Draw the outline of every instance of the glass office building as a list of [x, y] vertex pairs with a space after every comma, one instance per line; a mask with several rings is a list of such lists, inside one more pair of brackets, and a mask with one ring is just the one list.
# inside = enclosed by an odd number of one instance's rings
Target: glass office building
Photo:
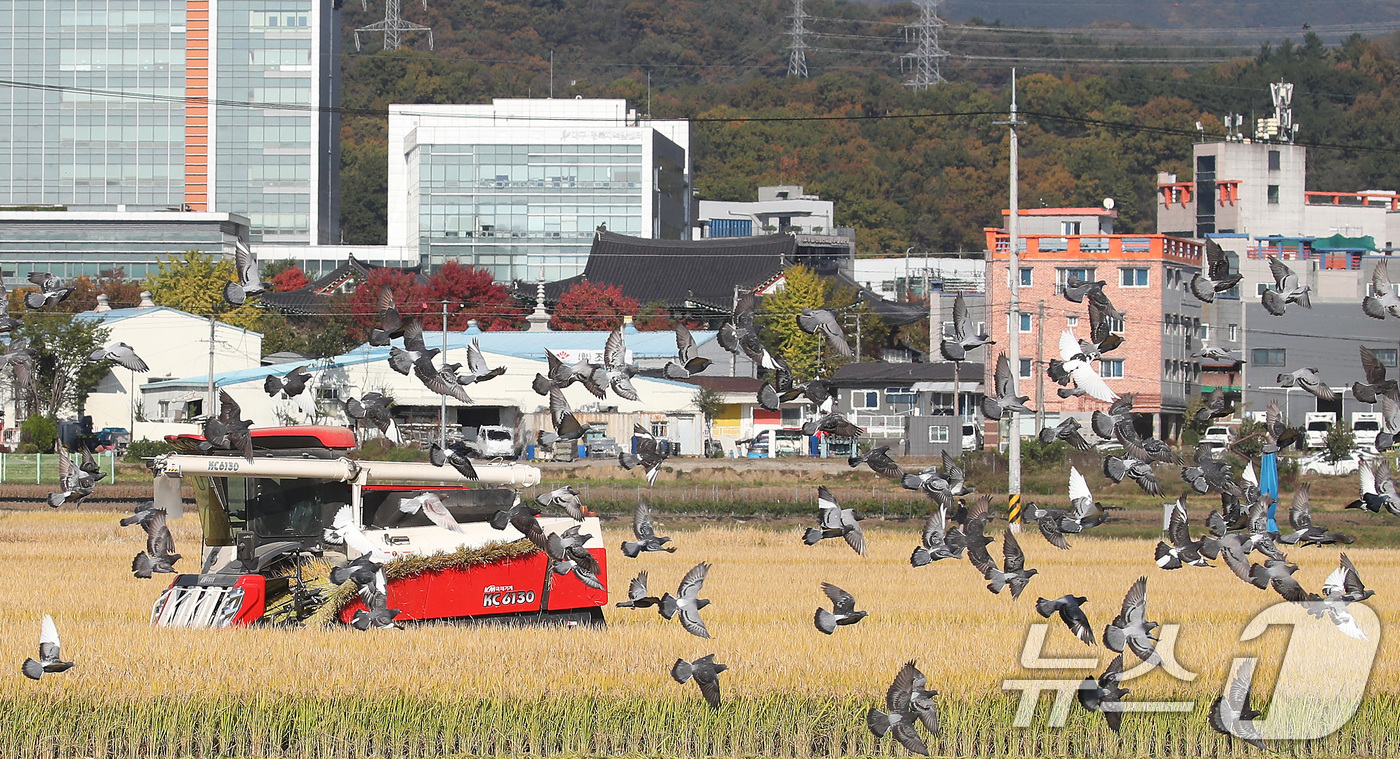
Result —
[[126, 208], [139, 211], [180, 207], [184, 199], [185, 0], [4, 0], [0, 5], [0, 78], [9, 83], [0, 85], [0, 206], [65, 206], [73, 210]]
[[212, 211], [248, 216], [252, 241], [305, 244], [338, 242], [339, 99], [340, 27], [333, 0], [0, 0], [0, 81], [0, 142], [0, 205], [12, 208], [61, 206], [73, 211]]
[[397, 106], [391, 107], [389, 197], [390, 245], [417, 246], [423, 263], [431, 269], [451, 260], [488, 269], [501, 281], [545, 279], [550, 282], [582, 273], [596, 229], [649, 238], [683, 239], [689, 235], [689, 122], [649, 122], [638, 119], [621, 100], [497, 100], [489, 106]]

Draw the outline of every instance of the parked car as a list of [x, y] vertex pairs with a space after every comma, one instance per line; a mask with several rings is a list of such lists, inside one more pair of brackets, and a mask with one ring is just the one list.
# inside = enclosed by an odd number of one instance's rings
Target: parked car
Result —
[[512, 459], [517, 457], [517, 447], [512, 428], [490, 425], [483, 425], [477, 429], [474, 439], [467, 439], [464, 444], [474, 456], [485, 459], [502, 458]]
[[1325, 451], [1300, 458], [1298, 462], [1302, 474], [1314, 474], [1332, 476], [1337, 476], [1355, 474], [1359, 469], [1361, 457], [1357, 452], [1352, 452], [1345, 457], [1334, 463], [1327, 460]]
[[[804, 436], [800, 429], [783, 429], [777, 431], [776, 441], [777, 447], [776, 454], [780, 457], [806, 454]], [[769, 458], [770, 445], [769, 440], [770, 430], [765, 430], [760, 432], [751, 439], [739, 442], [746, 444], [747, 448], [747, 458]]]
[[605, 437], [588, 438], [586, 445], [588, 458], [607, 458], [616, 457], [619, 452], [619, 447], [615, 438]]
[[1234, 432], [1232, 428], [1222, 425], [1213, 425], [1208, 427], [1205, 433], [1201, 438], [1201, 442], [1210, 444], [1220, 447], [1227, 447], [1234, 442]]

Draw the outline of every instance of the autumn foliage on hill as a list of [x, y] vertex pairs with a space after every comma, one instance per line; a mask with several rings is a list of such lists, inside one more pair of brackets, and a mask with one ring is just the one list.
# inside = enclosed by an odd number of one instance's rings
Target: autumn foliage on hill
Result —
[[637, 314], [639, 304], [636, 300], [625, 295], [618, 286], [595, 283], [584, 280], [575, 284], [562, 294], [554, 309], [549, 328], [556, 330], [612, 330], [623, 322], [623, 316]]

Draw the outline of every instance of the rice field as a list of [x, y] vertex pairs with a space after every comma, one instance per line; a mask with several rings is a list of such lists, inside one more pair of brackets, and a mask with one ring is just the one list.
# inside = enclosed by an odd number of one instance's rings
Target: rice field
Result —
[[[913, 569], [907, 560], [917, 538], [912, 528], [867, 523], [868, 558], [833, 540], [807, 548], [795, 527], [776, 529], [742, 525], [670, 531], [679, 551], [628, 560], [616, 548], [623, 534], [608, 531], [610, 594], [619, 601], [635, 572], [648, 569], [654, 594], [671, 589], [700, 560], [714, 564], [702, 594], [714, 602], [701, 613], [714, 639], [695, 638], [653, 612], [609, 608], [607, 629], [514, 629], [438, 626], [364, 633], [349, 629], [166, 630], [149, 628], [146, 615], [167, 581], [133, 579], [128, 570], [142, 535], [118, 526], [116, 514], [78, 511], [0, 513], [0, 641], [10, 674], [0, 678], [0, 757], [239, 757], [558, 756], [900, 756], [904, 749], [870, 735], [863, 722], [904, 660], [915, 659], [939, 693], [943, 732], [928, 743], [935, 756], [1245, 756], [1261, 753], [1210, 731], [1204, 717], [1235, 656], [1257, 656], [1255, 703], [1267, 703], [1289, 630], [1279, 626], [1246, 643], [1238, 640], [1250, 618], [1278, 598], [1242, 584], [1223, 567], [1162, 572], [1152, 564], [1152, 541], [1079, 538], [1063, 553], [1032, 533], [1022, 538], [1028, 566], [1041, 570], [1020, 600], [990, 595], [966, 560]], [[1019, 662], [1038, 596], [1082, 595], [1096, 632], [1112, 619], [1133, 580], [1148, 575], [1148, 619], [1180, 626], [1175, 659], [1197, 679], [1185, 684], [1158, 670], [1125, 683], [1133, 700], [1194, 701], [1189, 714], [1125, 714], [1121, 737], [1074, 703], [1064, 728], [1046, 726], [1053, 697], [1042, 695], [1030, 728], [1013, 727], [1019, 692], [1003, 690], [1003, 681], [1044, 677], [1079, 680], [1088, 670], [1026, 670]], [[1314, 741], [1278, 745], [1284, 753], [1311, 756], [1400, 756], [1400, 641], [1383, 634], [1361, 710], [1337, 735]], [[1400, 551], [1352, 547], [1348, 552], [1376, 596], [1367, 603], [1387, 626], [1400, 618]], [[74, 670], [33, 683], [18, 672], [23, 657], [35, 655], [40, 617], [53, 614]], [[711, 653], [731, 668], [721, 676], [723, 708], [710, 711], [693, 684], [679, 685], [668, 676], [672, 662]], [[851, 591], [870, 618], [827, 637], [811, 625], [825, 580]], [[1100, 670], [1111, 658], [1106, 648], [1086, 648], [1056, 619], [1050, 620], [1042, 657], [1097, 657]], [[1336, 549], [1290, 550], [1303, 586], [1315, 591], [1338, 561]], [[171, 522], [181, 552], [197, 556], [198, 522], [191, 517]]]

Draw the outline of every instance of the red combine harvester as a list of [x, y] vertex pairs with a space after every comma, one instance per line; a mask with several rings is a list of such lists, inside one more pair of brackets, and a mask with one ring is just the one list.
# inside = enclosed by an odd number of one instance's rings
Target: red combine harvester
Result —
[[[152, 625], [175, 627], [215, 627], [301, 622], [316, 613], [329, 595], [328, 580], [319, 585], [307, 578], [310, 561], [342, 566], [359, 555], [346, 545], [328, 544], [325, 533], [340, 510], [348, 505], [367, 538], [404, 565], [388, 584], [388, 607], [402, 610], [396, 620], [483, 620], [526, 623], [602, 624], [607, 593], [584, 586], [573, 574], [556, 575], [546, 593], [547, 558], [540, 552], [519, 547], [523, 534], [511, 526], [499, 531], [488, 523], [493, 514], [512, 505], [518, 488], [539, 484], [539, 469], [519, 464], [477, 464], [478, 480], [468, 480], [451, 466], [436, 467], [428, 463], [351, 460], [346, 454], [356, 445], [352, 431], [340, 427], [303, 426], [253, 429], [254, 458], [251, 462], [234, 452], [198, 453], [199, 435], [167, 436], [176, 452], [153, 458], [156, 506], [174, 516], [181, 513], [180, 480], [191, 481], [203, 532], [198, 574], [180, 574], [152, 606]], [[439, 496], [462, 527], [461, 533], [432, 524], [423, 513], [405, 514], [398, 503], [430, 491]], [[587, 547], [600, 563], [599, 579], [606, 587], [606, 557], [597, 517], [589, 517], [579, 526], [581, 534], [593, 537]], [[544, 533], [561, 532], [576, 524], [571, 518], [539, 517]], [[357, 599], [335, 612], [335, 619], [347, 623], [362, 603]]]

